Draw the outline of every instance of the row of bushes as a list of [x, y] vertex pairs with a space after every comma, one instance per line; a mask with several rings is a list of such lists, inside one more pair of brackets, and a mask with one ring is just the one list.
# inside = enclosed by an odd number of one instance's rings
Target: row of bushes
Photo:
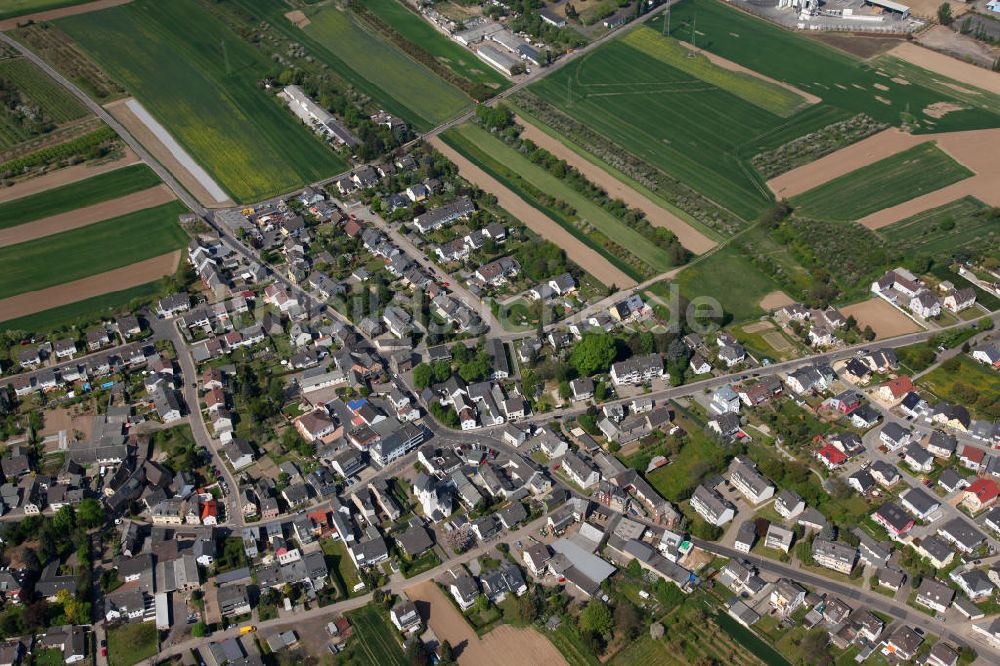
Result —
[[683, 211], [702, 224], [724, 235], [732, 235], [741, 229], [744, 223], [740, 218], [702, 195], [684, 183], [624, 149], [613, 141], [568, 115], [531, 93], [520, 90], [512, 99], [515, 105], [555, 130], [611, 166], [657, 194], [671, 205]]
[[58, 163], [80, 161], [102, 157], [110, 153], [117, 140], [117, 134], [109, 127], [103, 126], [98, 130], [85, 134], [65, 143], [49, 146], [29, 154], [0, 164], [0, 174], [4, 178], [10, 178], [20, 174], [31, 168], [53, 165]]

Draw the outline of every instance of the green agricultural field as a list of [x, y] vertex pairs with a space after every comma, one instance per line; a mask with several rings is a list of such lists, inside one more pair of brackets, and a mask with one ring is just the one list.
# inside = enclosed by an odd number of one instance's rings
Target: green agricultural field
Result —
[[507, 88], [510, 84], [508, 79], [478, 58], [472, 51], [451, 40], [435, 28], [422, 17], [411, 10], [404, 4], [405, 0], [365, 0], [365, 6], [376, 14], [402, 36], [411, 42], [417, 44], [458, 75], [498, 90]]
[[175, 201], [160, 206], [138, 211], [76, 229], [10, 246], [0, 248], [0, 263], [5, 269], [0, 275], [0, 298], [58, 285], [155, 257], [184, 247], [189, 239], [177, 223], [178, 215], [187, 212], [187, 207]]
[[348, 642], [347, 653], [349, 657], [347, 663], [358, 664], [362, 666], [404, 666], [408, 663], [397, 638], [398, 634], [385, 613], [373, 604], [369, 604], [359, 609], [346, 613], [353, 630], [353, 638]]
[[[918, 132], [967, 130], [1000, 126], [1000, 97], [977, 91], [961, 92], [949, 87], [953, 82], [887, 56], [880, 57], [877, 67], [818, 42], [781, 28], [713, 0], [683, 0], [672, 7], [670, 36], [690, 42], [696, 13], [697, 47], [823, 99], [784, 118], [777, 113], [782, 106], [774, 85], [724, 74], [694, 58], [691, 63], [677, 63], [670, 42], [661, 36], [663, 20], [660, 16], [566, 65], [530, 87], [531, 92], [653, 166], [678, 179], [748, 221], [763, 211], [772, 197], [751, 163], [752, 156], [861, 113], [894, 126], [906, 125]], [[943, 101], [963, 107], [936, 120], [924, 114], [922, 110]]]
[[877, 231], [896, 247], [908, 253], [917, 252], [932, 256], [948, 256], [957, 251], [965, 249], [981, 249], [984, 244], [996, 244], [997, 234], [1000, 230], [1000, 221], [990, 216], [990, 207], [974, 197], [968, 196], [915, 215], [882, 228]]
[[652, 29], [645, 28], [630, 31], [621, 41], [683, 72], [732, 94], [758, 107], [781, 117], [789, 117], [809, 104], [805, 98], [785, 88], [749, 74], [725, 69], [710, 62], [708, 58], [701, 54], [695, 55], [692, 50], [673, 38], [666, 38]]
[[928, 141], [834, 179], [791, 199], [792, 204], [800, 216], [829, 220], [857, 220], [869, 214], [904, 202], [974, 175], [972, 171], [960, 164], [936, 146], [934, 142]]
[[345, 163], [306, 128], [278, 100], [257, 85], [257, 81], [275, 70], [271, 60], [193, 0], [152, 1], [139, 0], [125, 5], [61, 19], [56, 24], [67, 33], [112, 76], [124, 84], [236, 201], [256, 201], [342, 171]]
[[94, 321], [103, 316], [108, 316], [124, 310], [133, 311], [139, 308], [127, 307], [137, 302], [148, 302], [162, 293], [163, 285], [160, 281], [154, 281], [128, 289], [104, 294], [16, 319], [0, 322], [5, 329], [30, 331], [36, 333], [64, 327], [80, 326]]
[[683, 296], [690, 300], [700, 296], [712, 297], [720, 303], [726, 314], [725, 322], [738, 323], [758, 318], [764, 313], [759, 304], [764, 295], [781, 288], [751, 264], [735, 247], [726, 246], [681, 272], [676, 279]]
[[[341, 75], [350, 80], [362, 79], [406, 109], [401, 115], [419, 129], [425, 130], [458, 114], [472, 102], [463, 93], [354, 20], [350, 15], [329, 4], [314, 12], [306, 11], [311, 23], [302, 31], [322, 47], [317, 55]], [[381, 95], [375, 94], [374, 98], [381, 100]]]
[[80, 181], [0, 204], [0, 228], [11, 227], [92, 205], [153, 187], [161, 183], [159, 177], [144, 164], [137, 164], [111, 171]]
[[0, 0], [0, 19], [10, 18], [32, 13], [75, 5], [90, 1], [91, 0]]
[[22, 57], [0, 59], [0, 79], [12, 84], [33, 104], [37, 104], [53, 122], [59, 124], [87, 116], [88, 112], [78, 100], [44, 73], [33, 63]]
[[[664, 272], [672, 267], [665, 251], [649, 242], [640, 234], [569, 186], [475, 124], [467, 123], [449, 131], [443, 136], [450, 144], [493, 173], [508, 171], [516, 177], [522, 179], [547, 195], [566, 202], [576, 210], [576, 216], [615, 243], [625, 248], [648, 267], [652, 273]], [[576, 226], [566, 228], [586, 242], [586, 237]], [[603, 247], [594, 247], [604, 254], [608, 253]], [[524, 197], [530, 202], [534, 197]]]

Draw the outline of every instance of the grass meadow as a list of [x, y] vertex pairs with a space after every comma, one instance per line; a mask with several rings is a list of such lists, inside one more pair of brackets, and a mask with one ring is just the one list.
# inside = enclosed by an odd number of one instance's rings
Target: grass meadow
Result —
[[936, 146], [934, 142], [929, 141], [865, 166], [821, 185], [791, 199], [792, 204], [800, 216], [831, 220], [857, 220], [869, 214], [904, 202], [972, 176], [973, 172], [960, 164]]
[[135, 95], [176, 139], [236, 201], [247, 202], [265, 198], [342, 171], [346, 164], [306, 128], [277, 99], [257, 86], [257, 81], [273, 69], [272, 61], [193, 0], [152, 1], [139, 0], [125, 5], [66, 18], [57, 22], [97, 63]]
[[138, 211], [76, 229], [21, 243], [0, 248], [0, 263], [5, 269], [0, 275], [0, 298], [54, 286], [132, 264], [182, 248], [187, 244], [187, 236], [177, 223], [178, 216], [188, 211], [180, 202], [174, 201], [163, 205]]
[[[821, 98], [821, 102], [782, 118], [783, 101], [769, 82], [723, 74], [695, 58], [677, 63], [671, 42], [661, 36], [663, 18], [657, 18], [571, 62], [530, 87], [531, 92], [617, 143], [621, 148], [682, 181], [744, 219], [754, 219], [772, 199], [749, 160], [755, 155], [859, 113], [898, 127], [905, 123], [917, 132], [956, 131], [1000, 126], [1000, 97], [974, 91], [964, 93], [949, 87], [951, 81], [884, 55], [874, 65], [711, 0], [683, 0], [671, 8], [670, 36], [690, 42], [696, 14], [696, 48], [708, 51]], [[924, 108], [939, 102], [951, 102], [965, 107], [935, 120], [921, 113]]]
[[411, 42], [417, 44], [458, 75], [498, 90], [509, 87], [510, 83], [508, 79], [481, 60], [470, 50], [453, 41], [440, 32], [419, 15], [409, 9], [402, 0], [366, 0], [365, 6], [376, 14], [402, 36]]
[[349, 663], [365, 666], [404, 666], [408, 663], [397, 639], [398, 633], [384, 614], [373, 604], [369, 604], [359, 609], [346, 614], [353, 628], [353, 639], [348, 643]]
[[[507, 172], [506, 182], [510, 183], [513, 177], [516, 190], [529, 202], [538, 199], [517, 186], [516, 180], [523, 181], [549, 196], [566, 202], [575, 209], [577, 218], [607, 238], [626, 249], [644, 265], [639, 267], [633, 266], [633, 274], [637, 268], [646, 274], [663, 272], [672, 267], [665, 251], [649, 242], [638, 232], [632, 229], [565, 183], [476, 125], [468, 122], [447, 132], [444, 137], [450, 144], [493, 173]], [[604, 254], [608, 251], [578, 226], [562, 224], [570, 232]]]
[[0, 228], [7, 228], [85, 207], [147, 189], [161, 183], [159, 177], [144, 164], [136, 164], [107, 172], [79, 181], [0, 204]]
[[677, 276], [676, 281], [680, 288], [682, 296], [690, 300], [700, 296], [712, 297], [721, 304], [726, 314], [736, 323], [752, 320], [764, 314], [759, 302], [765, 295], [780, 288], [775, 282], [756, 268], [733, 246], [725, 246], [704, 259], [692, 264]]
[[418, 129], [426, 130], [458, 114], [472, 103], [465, 94], [356, 21], [348, 14], [331, 5], [307, 14], [311, 22], [302, 31], [322, 47], [317, 55], [341, 75], [352, 81], [362, 79], [377, 88], [381, 95], [372, 95], [378, 100], [387, 95], [408, 111], [400, 114]]
[[953, 367], [950, 361], [932, 370], [921, 378], [918, 384], [931, 392], [937, 399], [965, 405], [974, 418], [992, 418], [994, 411], [983, 411], [995, 404], [1000, 398], [1000, 373], [971, 359], [968, 355], [961, 354], [952, 359], [958, 363]]
[[979, 246], [991, 240], [998, 232], [996, 221], [985, 214], [990, 207], [974, 197], [968, 196], [920, 213], [882, 228], [877, 231], [898, 248], [906, 252], [918, 252], [933, 256], [946, 256], [958, 250]]

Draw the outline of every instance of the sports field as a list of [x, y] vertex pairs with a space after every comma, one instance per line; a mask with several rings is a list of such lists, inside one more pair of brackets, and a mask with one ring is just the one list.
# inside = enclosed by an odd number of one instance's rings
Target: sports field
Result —
[[[713, 0], [683, 0], [671, 8], [670, 35], [690, 42], [696, 15], [695, 46], [823, 100], [782, 118], [786, 90], [751, 76], [738, 76], [696, 63], [678, 63], [662, 31], [663, 19], [659, 17], [571, 62], [530, 87], [530, 91], [618, 144], [621, 148], [672, 175], [743, 218], [752, 219], [764, 209], [771, 197], [750, 163], [752, 156], [861, 113], [894, 126], [906, 123], [917, 132], [962, 130], [1000, 126], [1000, 97], [984, 91], [954, 89], [949, 80], [888, 56], [880, 56], [872, 65], [809, 38], [785, 30]], [[937, 117], [923, 113], [925, 108], [947, 102], [950, 111]]]
[[255, 201], [344, 170], [345, 164], [279, 102], [257, 85], [257, 81], [274, 70], [270, 60], [193, 0], [152, 1], [138, 0], [126, 5], [61, 19], [56, 23], [115, 78], [122, 82], [236, 201]]
[[64, 213], [153, 187], [162, 181], [145, 164], [137, 164], [111, 171], [83, 180], [4, 203], [0, 205], [0, 228], [11, 227], [59, 214]]
[[974, 175], [972, 171], [960, 164], [936, 146], [933, 141], [928, 141], [839, 177], [791, 199], [792, 204], [800, 216], [831, 220], [857, 220], [869, 214], [918, 197]]
[[47, 237], [0, 248], [0, 263], [5, 269], [0, 276], [0, 299], [18, 294], [50, 287], [125, 266], [182, 248], [187, 244], [187, 236], [177, 224], [178, 215], [187, 212], [187, 208], [177, 201], [139, 211]]
[[402, 36], [411, 42], [417, 44], [457, 74], [474, 82], [478, 82], [498, 90], [509, 87], [510, 83], [508, 79], [481, 60], [470, 50], [453, 41], [435, 28], [422, 17], [407, 7], [402, 0], [365, 0], [365, 6], [376, 14]]
[[400, 114], [419, 129], [427, 129], [458, 114], [472, 102], [465, 94], [360, 24], [348, 14], [329, 4], [314, 12], [306, 12], [310, 22], [302, 31], [323, 47], [317, 55], [342, 76], [353, 81], [359, 78], [376, 88], [381, 95], [388, 95], [408, 111]]
[[946, 256], [958, 250], [979, 246], [994, 239], [1000, 230], [995, 219], [991, 219], [989, 213], [990, 207], [974, 197], [964, 197], [950, 203], [924, 212], [882, 228], [877, 231], [904, 252], [919, 252], [932, 256]]
[[[523, 183], [518, 188], [528, 201], [539, 199], [522, 186], [529, 185], [549, 197], [566, 202], [575, 210], [576, 224], [572, 224], [570, 229], [575, 235], [605, 254], [610, 250], [586, 230], [591, 228], [632, 255], [641, 263], [630, 267], [633, 273], [652, 274], [663, 272], [672, 267], [665, 251], [649, 242], [641, 235], [572, 188], [487, 132], [472, 123], [466, 123], [445, 133], [442, 137], [451, 145], [491, 173], [508, 176], [503, 180]], [[624, 256], [624, 252], [609, 252], [618, 259]]]

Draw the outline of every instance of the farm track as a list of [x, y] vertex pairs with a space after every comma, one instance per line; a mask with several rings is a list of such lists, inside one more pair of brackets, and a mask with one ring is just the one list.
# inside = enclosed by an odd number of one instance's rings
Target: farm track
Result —
[[105, 109], [127, 128], [132, 135], [204, 206], [215, 208], [235, 205], [231, 198], [220, 201], [210, 191], [181, 161], [176, 158], [169, 148], [148, 125], [139, 118], [126, 103], [133, 98], [125, 98], [108, 104]]
[[578, 154], [563, 143], [518, 116], [516, 121], [524, 127], [523, 136], [568, 163], [590, 180], [607, 191], [610, 196], [621, 199], [629, 206], [640, 210], [645, 214], [648, 221], [655, 226], [666, 228], [675, 234], [682, 245], [694, 254], [701, 254], [715, 247], [716, 243], [686, 222], [629, 186], [623, 183], [606, 171]]
[[175, 270], [182, 252], [177, 250], [172, 252], [126, 266], [48, 288], [20, 294], [0, 300], [0, 321], [15, 319], [104, 294], [110, 292], [123, 290], [153, 281], [171, 273]]
[[790, 198], [868, 165], [929, 141], [934, 141], [939, 148], [961, 164], [973, 171], [975, 175], [939, 189], [867, 215], [857, 221], [870, 229], [879, 229], [911, 216], [971, 195], [990, 205], [1000, 205], [1000, 129], [974, 130], [970, 131], [912, 135], [895, 128], [891, 128], [768, 181], [768, 185], [777, 197]]
[[30, 20], [35, 22], [48, 21], [122, 5], [133, 0], [94, 0], [93, 2], [37, 12], [7, 19], [0, 20], [0, 32], [16, 28], [19, 24]]
[[889, 51], [888, 55], [896, 57], [930, 71], [950, 78], [955, 80], [1000, 95], [1000, 74], [961, 61], [957, 59], [908, 42], [903, 42]]
[[118, 159], [95, 165], [85, 163], [56, 170], [16, 183], [10, 187], [0, 188], [0, 203], [13, 200], [86, 179], [110, 171], [138, 163], [140, 160], [130, 148], [125, 147], [123, 156]]
[[89, 206], [0, 230], [0, 247], [11, 245], [82, 227], [131, 212], [157, 206], [174, 200], [174, 194], [169, 188], [162, 184], [144, 190]]
[[605, 258], [564, 229], [556, 222], [534, 208], [524, 200], [451, 147], [435, 135], [429, 140], [432, 146], [458, 166], [460, 175], [479, 187], [496, 196], [501, 207], [513, 215], [540, 236], [555, 243], [565, 251], [568, 258], [606, 285], [616, 285], [619, 289], [628, 288], [635, 285], [636, 281], [614, 266]]

